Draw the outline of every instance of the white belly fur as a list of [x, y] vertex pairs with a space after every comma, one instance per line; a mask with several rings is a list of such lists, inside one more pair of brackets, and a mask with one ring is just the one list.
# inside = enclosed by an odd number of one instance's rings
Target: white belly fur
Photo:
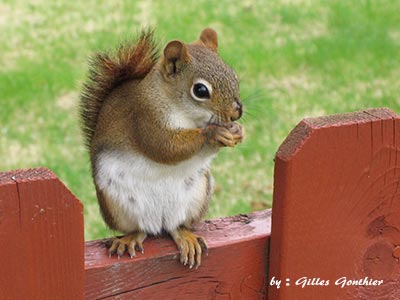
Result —
[[211, 161], [214, 155], [199, 155], [173, 166], [159, 164], [138, 154], [115, 151], [106, 151], [98, 155], [96, 168], [97, 172], [95, 179], [98, 188], [104, 192], [112, 202], [107, 206], [112, 209], [111, 214], [118, 217], [116, 221], [121, 231], [128, 232], [139, 229], [151, 234], [158, 234], [163, 230], [172, 231], [182, 224], [189, 218], [198, 215], [206, 197], [207, 181], [202, 170], [209, 169]]

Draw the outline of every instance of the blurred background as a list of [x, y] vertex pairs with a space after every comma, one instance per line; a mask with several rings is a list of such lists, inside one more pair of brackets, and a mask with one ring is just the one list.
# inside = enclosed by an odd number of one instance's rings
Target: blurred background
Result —
[[283, 1], [229, 0], [209, 1], [202, 0], [192, 1], [66, 1], [11, 1], [3, 0], [0, 4], [0, 171], [41, 166], [50, 168], [85, 205], [85, 238], [92, 239], [113, 235], [105, 227], [99, 213], [90, 171], [88, 155], [84, 147], [79, 125], [78, 110], [79, 93], [87, 73], [87, 58], [96, 51], [111, 50], [124, 41], [132, 39], [141, 28], [149, 25], [154, 26], [161, 45], [175, 38], [188, 42], [196, 40], [201, 30], [209, 25], [219, 33], [219, 53], [228, 64], [235, 69], [241, 79], [241, 96], [246, 111], [242, 121], [247, 130], [247, 140], [235, 149], [223, 149], [212, 166], [217, 188], [209, 212], [208, 218], [247, 212], [270, 207], [272, 202], [273, 182], [273, 160], [276, 150], [293, 127], [305, 117], [354, 111], [372, 107], [388, 107], [400, 113], [400, 1], [323, 1], [287, 0]]

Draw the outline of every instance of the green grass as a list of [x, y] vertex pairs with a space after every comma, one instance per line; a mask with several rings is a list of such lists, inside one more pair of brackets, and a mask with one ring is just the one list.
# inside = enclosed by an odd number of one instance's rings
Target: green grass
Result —
[[273, 175], [273, 159], [277, 148], [290, 131], [302, 118], [385, 106], [400, 112], [400, 1], [226, 1], [157, 1], [85, 2], [58, 1], [54, 3], [38, 0], [34, 1], [3, 1], [0, 5], [0, 131], [0, 170], [44, 166], [52, 169], [85, 205], [86, 239], [94, 239], [110, 234], [105, 228], [99, 214], [86, 153], [78, 124], [77, 107], [79, 92], [87, 71], [87, 58], [93, 51], [111, 49], [146, 25], [154, 26], [162, 44], [176, 37], [188, 42], [195, 40], [206, 25], [215, 28], [219, 34], [220, 55], [237, 71], [241, 79], [241, 94], [246, 112], [242, 122], [247, 128], [247, 140], [237, 148], [222, 150], [212, 167], [216, 182], [216, 192], [210, 208], [209, 217], [234, 214], [270, 206], [272, 199]]

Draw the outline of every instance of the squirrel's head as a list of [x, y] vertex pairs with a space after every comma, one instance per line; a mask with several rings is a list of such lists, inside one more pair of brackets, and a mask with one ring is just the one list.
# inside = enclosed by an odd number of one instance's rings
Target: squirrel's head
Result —
[[201, 32], [199, 40], [190, 44], [186, 44], [180, 41], [176, 40], [169, 42], [164, 49], [161, 64], [162, 64], [161, 71], [167, 87], [164, 91], [173, 99], [177, 99], [182, 108], [194, 119], [199, 126], [203, 126], [209, 124], [225, 124], [236, 120], [240, 118], [242, 114], [242, 106], [239, 96], [239, 83], [238, 78], [234, 71], [227, 65], [224, 62], [217, 53], [218, 45], [217, 33], [210, 28], [206, 28]]

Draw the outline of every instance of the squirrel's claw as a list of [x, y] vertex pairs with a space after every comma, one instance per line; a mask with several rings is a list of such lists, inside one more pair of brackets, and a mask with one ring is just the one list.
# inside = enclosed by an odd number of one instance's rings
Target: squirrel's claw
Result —
[[137, 243], [135, 247], [135, 249], [143, 254], [144, 254], [144, 252], [143, 243], [141, 241], [137, 241]]
[[197, 235], [193, 233], [189, 230], [185, 228], [180, 228], [175, 231], [171, 233], [172, 236], [180, 251], [180, 261], [184, 266], [188, 265], [191, 270], [195, 265], [197, 269], [201, 264], [201, 256], [203, 251], [207, 252], [207, 245], [203, 237]]
[[136, 233], [128, 234], [120, 238], [114, 238], [114, 239], [111, 246], [108, 250], [109, 257], [116, 253], [119, 259], [125, 253], [128, 248], [128, 253], [131, 258], [132, 258], [136, 256], [136, 249], [140, 251], [142, 253], [144, 253], [143, 244], [144, 239], [146, 238], [146, 234], [142, 232], [134, 232]]

